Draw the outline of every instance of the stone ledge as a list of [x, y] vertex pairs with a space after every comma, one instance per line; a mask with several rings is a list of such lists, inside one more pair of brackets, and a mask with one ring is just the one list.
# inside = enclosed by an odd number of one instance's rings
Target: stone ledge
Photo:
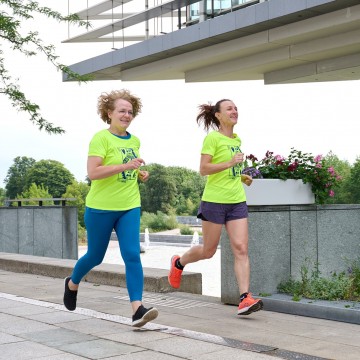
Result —
[[[60, 259], [19, 254], [7, 253], [0, 252], [0, 267], [2, 270], [21, 273], [26, 273], [57, 278], [64, 278], [70, 274], [77, 260], [65, 259]], [[180, 289], [176, 290], [169, 285], [167, 279], [168, 271], [163, 269], [147, 268], [144, 267], [144, 291], [162, 293], [178, 291], [196, 294], [202, 294], [202, 273], [183, 272], [182, 280]], [[83, 281], [105, 285], [122, 287], [126, 287], [125, 270], [125, 266], [121, 265], [103, 263], [92, 270], [84, 277]]]
[[313, 300], [303, 298], [299, 301], [293, 301], [291, 295], [281, 294], [273, 294], [272, 296], [266, 297], [261, 297], [264, 303], [264, 307], [267, 311], [271, 311], [322, 319], [345, 322], [355, 324], [360, 324], [360, 303], [348, 301], [335, 301]]

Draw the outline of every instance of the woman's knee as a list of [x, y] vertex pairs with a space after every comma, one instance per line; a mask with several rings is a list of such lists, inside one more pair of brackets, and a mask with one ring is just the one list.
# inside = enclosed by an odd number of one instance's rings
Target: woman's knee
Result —
[[203, 249], [203, 258], [206, 259], [210, 259], [215, 255], [217, 248], [213, 249]]
[[100, 256], [97, 254], [94, 255], [87, 253], [82, 257], [78, 260], [79, 265], [80, 264], [88, 264], [85, 266], [90, 266], [88, 267], [93, 268], [101, 264], [103, 260], [104, 256]]
[[240, 257], [247, 257], [248, 255], [248, 246], [242, 245], [238, 245], [240, 246], [233, 246], [233, 252], [235, 256]]
[[134, 264], [141, 263], [140, 250], [138, 251], [131, 251], [123, 252], [122, 255], [124, 262], [127, 264], [133, 263]]

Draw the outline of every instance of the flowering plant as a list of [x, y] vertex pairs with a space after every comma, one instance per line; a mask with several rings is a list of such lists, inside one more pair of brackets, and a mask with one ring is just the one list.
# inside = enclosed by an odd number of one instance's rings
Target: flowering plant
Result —
[[314, 156], [309, 153], [303, 153], [292, 148], [289, 155], [286, 158], [282, 156], [273, 154], [273, 152], [267, 151], [264, 158], [260, 161], [253, 155], [247, 155], [243, 172], [241, 173], [249, 175], [253, 178], [266, 178], [287, 180], [288, 179], [300, 179], [305, 183], [310, 183], [317, 202], [321, 204], [329, 197], [333, 197], [335, 194], [334, 190], [339, 184], [342, 178], [335, 171], [333, 167], [327, 165], [325, 159], [320, 155]]

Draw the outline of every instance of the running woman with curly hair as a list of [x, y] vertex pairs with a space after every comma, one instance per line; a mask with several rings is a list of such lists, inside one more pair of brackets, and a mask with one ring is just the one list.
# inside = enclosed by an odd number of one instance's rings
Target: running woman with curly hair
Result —
[[78, 260], [71, 275], [65, 279], [64, 306], [71, 311], [76, 310], [77, 295], [79, 283], [88, 272], [103, 261], [110, 239], [111, 234], [114, 228], [118, 238], [121, 255], [125, 263], [126, 283], [132, 309], [132, 326], [140, 327], [159, 316], [156, 308], [145, 308], [142, 303], [143, 284], [144, 284], [143, 270], [140, 257], [140, 211], [141, 207], [138, 180], [145, 182], [149, 176], [148, 172], [140, 169], [144, 162], [139, 153], [140, 147], [140, 140], [128, 131], [129, 126], [141, 110], [142, 106], [142, 101], [127, 90], [119, 90], [108, 93], [103, 93], [99, 96], [97, 107], [99, 116], [109, 127], [96, 133], [90, 142], [88, 154], [87, 167], [88, 176], [91, 181], [91, 187], [86, 199], [86, 208], [84, 218], [87, 231], [88, 243], [87, 253]]

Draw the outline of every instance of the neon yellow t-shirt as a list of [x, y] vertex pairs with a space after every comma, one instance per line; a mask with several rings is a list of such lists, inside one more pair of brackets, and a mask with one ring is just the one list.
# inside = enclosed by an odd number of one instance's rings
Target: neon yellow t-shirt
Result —
[[[92, 181], [90, 190], [86, 198], [86, 206], [97, 209], [106, 210], [127, 210], [141, 206], [139, 189], [137, 180], [138, 174], [138, 170], [128, 170], [121, 173], [102, 179]], [[90, 142], [89, 147], [88, 156], [95, 156], [103, 158], [103, 165], [109, 165], [124, 164], [139, 156], [140, 140], [135, 136], [131, 134], [129, 138], [120, 138], [112, 134], [107, 130], [102, 130], [95, 134]]]
[[[203, 201], [226, 204], [232, 204], [246, 201], [246, 197], [241, 178], [242, 164], [237, 164], [236, 166], [208, 176], [202, 198]], [[213, 131], [206, 136], [203, 142], [201, 154], [207, 154], [212, 156], [212, 160], [211, 162], [216, 164], [229, 161], [236, 153], [240, 152], [241, 140], [235, 133], [232, 139], [222, 134], [217, 131]]]

